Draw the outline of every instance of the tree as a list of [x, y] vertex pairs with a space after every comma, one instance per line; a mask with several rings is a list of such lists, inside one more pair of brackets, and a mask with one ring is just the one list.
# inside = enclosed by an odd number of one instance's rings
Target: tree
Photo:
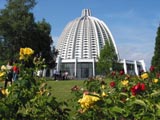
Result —
[[156, 40], [155, 43], [154, 54], [152, 58], [151, 65], [156, 67], [157, 70], [160, 71], [160, 27], [159, 25], [157, 32]]
[[53, 42], [52, 37], [50, 36], [51, 30], [51, 28], [50, 24], [45, 21], [45, 20], [44, 18], [41, 22], [39, 21], [36, 25], [37, 29], [36, 32], [37, 32], [35, 37], [37, 37], [34, 39], [38, 39], [35, 44], [37, 45], [36, 49], [38, 50], [36, 51], [39, 51], [43, 58], [46, 58], [47, 62], [50, 58], [51, 49], [51, 45]]
[[118, 58], [117, 54], [116, 53], [113, 45], [111, 41], [112, 40], [108, 40], [104, 46], [101, 50], [100, 53], [100, 57], [98, 58], [98, 62], [96, 67], [97, 67], [98, 72], [103, 73], [101, 74], [106, 74], [110, 73], [110, 71], [115, 69]]
[[34, 17], [33, 13], [31, 11], [36, 4], [35, 0], [8, 0], [6, 6], [6, 8], [1, 10], [0, 13], [0, 36], [3, 36], [4, 39], [2, 48], [6, 48], [5, 52], [6, 58], [4, 59], [12, 58], [16, 58], [17, 56], [17, 50], [18, 52], [21, 47], [29, 47], [31, 48], [36, 52], [34, 53], [40, 55], [45, 58], [47, 62], [51, 60], [50, 54], [52, 53], [51, 49], [51, 45], [53, 42], [52, 38], [50, 34], [51, 32], [51, 28], [50, 24], [45, 21], [45, 19], [36, 23]]
[[[6, 6], [6, 8], [0, 11], [0, 35], [4, 37], [4, 47], [5, 47], [9, 48], [9, 52], [7, 52], [7, 55], [10, 57], [14, 55], [15, 55], [16, 52], [19, 51], [20, 47], [23, 47], [27, 45], [27, 42], [31, 41], [30, 40], [29, 33], [30, 30], [32, 33], [34, 26], [34, 19], [33, 15], [30, 11], [34, 6], [35, 5], [35, 1], [33, 0], [21, 0], [23, 1], [15, 0], [8, 0]], [[30, 47], [29, 45], [28, 47]]]

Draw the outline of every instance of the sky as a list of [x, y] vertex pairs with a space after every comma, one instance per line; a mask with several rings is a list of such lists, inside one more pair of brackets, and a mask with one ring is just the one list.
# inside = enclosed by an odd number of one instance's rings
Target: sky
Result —
[[[34, 13], [35, 19], [36, 21], [40, 21], [44, 18], [52, 27], [51, 35], [54, 41], [54, 45], [56, 45], [57, 41], [61, 34], [64, 28], [68, 23], [76, 18], [81, 16], [82, 9], [90, 9], [93, 16], [101, 20], [106, 23], [112, 34], [115, 40], [121, 59], [134, 60], [139, 60], [143, 59], [145, 61], [147, 70], [150, 66], [150, 64], [154, 51], [155, 41], [157, 29], [160, 23], [160, 0], [37, 0], [37, 5], [33, 8], [32, 12]], [[3, 9], [6, 0], [0, 0], [0, 9]]]

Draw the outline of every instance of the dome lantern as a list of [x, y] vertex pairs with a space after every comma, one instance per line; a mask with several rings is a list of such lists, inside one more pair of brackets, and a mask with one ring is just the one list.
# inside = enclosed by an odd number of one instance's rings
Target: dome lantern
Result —
[[90, 9], [83, 9], [82, 12], [81, 17], [87, 16], [91, 16], [91, 12]]

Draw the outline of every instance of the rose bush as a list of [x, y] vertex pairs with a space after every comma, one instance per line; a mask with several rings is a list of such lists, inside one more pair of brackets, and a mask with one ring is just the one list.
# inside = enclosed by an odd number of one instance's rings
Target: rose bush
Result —
[[[67, 103], [63, 102], [58, 102], [55, 97], [51, 94], [51, 88], [47, 85], [46, 80], [45, 78], [38, 78], [34, 76], [34, 72], [36, 69], [36, 67], [29, 67], [28, 61], [30, 64], [33, 57], [34, 51], [30, 48], [21, 48], [20, 51], [20, 61], [19, 65], [20, 69], [18, 80], [15, 81], [12, 85], [7, 87], [7, 89], [1, 88], [0, 91], [0, 119], [3, 120], [52, 120], [50, 119], [59, 120], [68, 119], [69, 115], [69, 110], [67, 107]], [[2, 73], [0, 73], [0, 77], [4, 77], [2, 78], [5, 79], [5, 75]], [[39, 66], [41, 66], [40, 63]], [[0, 71], [3, 72], [5, 71]]]
[[77, 111], [78, 111], [75, 117], [75, 119], [86, 119], [84, 118], [95, 120], [101, 119], [102, 120], [114, 120], [150, 120], [148, 119], [156, 120], [160, 119], [160, 88], [159, 73], [156, 72], [155, 67], [152, 66], [149, 72], [144, 72], [139, 76], [131, 76], [122, 74], [122, 70], [120, 73], [114, 72], [111, 73], [111, 79], [104, 80], [106, 79], [101, 80], [94, 78], [85, 81], [85, 85], [86, 87], [82, 89], [77, 86], [80, 89], [72, 89], [72, 91], [75, 95], [75, 102], [77, 102], [76, 107]]

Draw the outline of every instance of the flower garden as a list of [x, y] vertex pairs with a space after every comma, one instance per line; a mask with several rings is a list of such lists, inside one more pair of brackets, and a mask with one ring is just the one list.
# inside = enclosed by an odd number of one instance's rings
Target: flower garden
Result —
[[[2, 88], [0, 90], [0, 119], [25, 120], [38, 120], [68, 120], [72, 119], [83, 120], [87, 119], [92, 120], [146, 120], [150, 119], [155, 120], [160, 119], [160, 80], [159, 81], [160, 75], [156, 70], [156, 68], [152, 66], [149, 72], [142, 73], [140, 76], [133, 76], [125, 75], [122, 70], [119, 72], [113, 71], [110, 75], [108, 79], [99, 77], [91, 78], [83, 82], [85, 87], [81, 87], [77, 84], [71, 88], [71, 94], [73, 95], [72, 102], [72, 108], [74, 112], [71, 117], [70, 108], [67, 102], [63, 101], [57, 101], [56, 97], [52, 93], [52, 88], [49, 87], [47, 83], [47, 79], [42, 77], [36, 77], [35, 74], [40, 67], [44, 65], [44, 59], [35, 59], [33, 56], [34, 50], [27, 48], [20, 48], [20, 62], [17, 64], [20, 69], [18, 80], [14, 81], [12, 85], [7, 87], [6, 89]], [[6, 66], [2, 65], [0, 73], [1, 82], [6, 78], [7, 71]], [[32, 62], [34, 65], [34, 67], [27, 66]]]
[[159, 74], [156, 74], [154, 66], [153, 68], [152, 66], [149, 73], [144, 73], [140, 76], [138, 77], [126, 75], [119, 74], [114, 72], [114, 75], [112, 72], [112, 78], [110, 82], [106, 83], [105, 84], [104, 80], [99, 80], [93, 79], [86, 81], [86, 85], [87, 89], [80, 94], [80, 91], [78, 87], [75, 91], [74, 89], [74, 91], [77, 96], [76, 98], [80, 98], [79, 100], [77, 99], [79, 103], [79, 112], [76, 116], [81, 119], [89, 118], [95, 120], [102, 119], [113, 120], [146, 120], [151, 119], [155, 120], [160, 119], [160, 104], [159, 100], [160, 96], [160, 92], [159, 87], [160, 87], [159, 78]]

